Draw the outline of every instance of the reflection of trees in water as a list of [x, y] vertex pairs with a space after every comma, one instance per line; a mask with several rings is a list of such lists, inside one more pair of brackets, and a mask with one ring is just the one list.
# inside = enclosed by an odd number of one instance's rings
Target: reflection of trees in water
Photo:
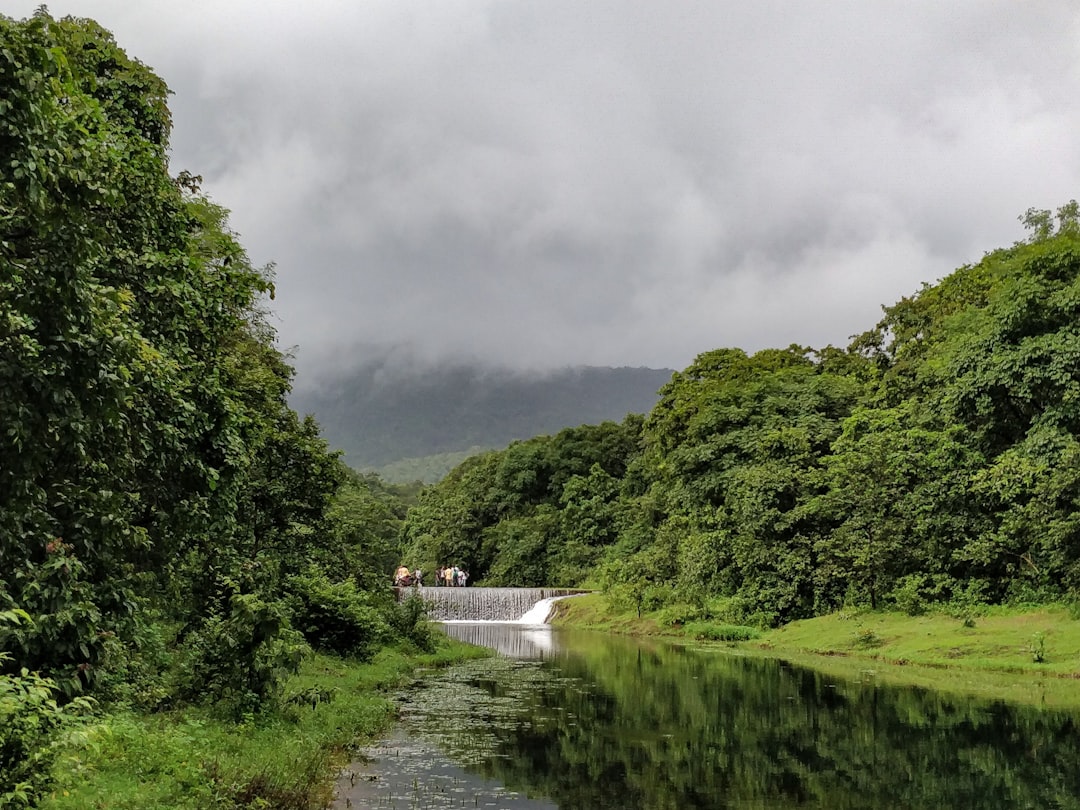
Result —
[[477, 721], [443, 733], [449, 750], [472, 750], [474, 766], [489, 777], [551, 797], [561, 808], [728, 807], [736, 804], [775, 808], [805, 805], [837, 808], [1012, 807], [1080, 808], [1080, 749], [1073, 716], [906, 689], [834, 681], [822, 674], [773, 662], [661, 647], [651, 649], [592, 636], [584, 647], [557, 651], [543, 664], [489, 659], [454, 672], [444, 684], [424, 690], [436, 705], [456, 705], [455, 715]]

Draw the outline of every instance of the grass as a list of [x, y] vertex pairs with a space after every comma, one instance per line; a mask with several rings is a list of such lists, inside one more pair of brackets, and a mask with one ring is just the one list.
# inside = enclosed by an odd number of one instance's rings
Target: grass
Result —
[[654, 613], [644, 613], [639, 617], [634, 609], [627, 611], [614, 608], [602, 593], [592, 593], [557, 602], [550, 623], [635, 636], [665, 636], [701, 641], [744, 641], [760, 637], [762, 633], [756, 628], [719, 621], [703, 620], [691, 609], [664, 610]]
[[550, 620], [550, 624], [578, 627], [636, 636], [667, 635], [682, 635], [682, 633], [674, 633], [661, 626], [654, 615], [646, 614], [638, 617], [634, 611], [626, 612], [613, 609], [603, 594], [591, 593], [556, 602]]
[[809, 620], [799, 621], [769, 632], [758, 642], [763, 648], [832, 655], [853, 655], [899, 665], [914, 664], [942, 668], [958, 668], [1018, 673], [1046, 674], [1061, 677], [1080, 678], [1080, 624], [1064, 608], [1047, 607], [1034, 609], [992, 608], [969, 625], [945, 613], [911, 617], [903, 614], [874, 612], [837, 613]]
[[1038, 708], [1072, 710], [1080, 709], [1080, 681], [1039, 672], [1009, 672], [959, 666], [937, 667], [914, 664], [901, 665], [861, 656], [826, 655], [761, 648], [755, 645], [722, 646], [714, 645], [712, 649], [719, 654], [731, 654], [779, 659], [790, 664], [811, 669], [838, 680], [868, 684], [927, 689], [939, 693], [1026, 705]]
[[707, 646], [711, 638], [726, 642], [717, 648], [729, 653], [775, 657], [848, 679], [915, 686], [1038, 705], [1074, 708], [1080, 706], [1080, 622], [1063, 607], [1019, 608], [986, 608], [981, 615], [965, 620], [944, 614], [913, 616], [895, 612], [847, 611], [792, 623], [742, 642], [737, 636], [745, 629], [722, 622], [699, 620], [671, 623], [660, 613], [637, 616], [635, 611], [614, 610], [601, 593], [558, 602], [556, 624], [641, 636], [667, 636]]
[[286, 687], [286, 700], [275, 710], [240, 724], [216, 718], [206, 710], [194, 708], [153, 715], [123, 713], [104, 716], [77, 730], [58, 766], [56, 789], [42, 807], [51, 810], [167, 810], [250, 807], [304, 810], [326, 807], [331, 796], [333, 776], [355, 746], [373, 738], [392, 721], [396, 709], [386, 692], [404, 683], [417, 668], [440, 667], [485, 652], [449, 641], [432, 655], [410, 655], [397, 650], [382, 650], [371, 663], [362, 664], [319, 655], [312, 657]]

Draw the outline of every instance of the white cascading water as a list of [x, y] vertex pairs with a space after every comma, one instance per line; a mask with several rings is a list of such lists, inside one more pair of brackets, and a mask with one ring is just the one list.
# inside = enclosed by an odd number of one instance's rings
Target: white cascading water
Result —
[[398, 588], [399, 599], [417, 596], [428, 604], [431, 619], [437, 621], [480, 621], [511, 622], [527, 624], [545, 624], [556, 599], [584, 592], [579, 590], [556, 588], [477, 588], [428, 587]]
[[541, 625], [546, 624], [554, 608], [555, 602], [566, 598], [570, 595], [564, 595], [549, 597], [542, 599], [523, 615], [517, 619], [515, 623], [527, 625]]

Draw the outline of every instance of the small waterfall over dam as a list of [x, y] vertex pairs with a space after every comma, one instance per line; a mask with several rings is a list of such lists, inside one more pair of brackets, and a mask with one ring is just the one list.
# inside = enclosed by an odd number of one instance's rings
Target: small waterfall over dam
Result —
[[[494, 621], [509, 622], [518, 621], [542, 600], [585, 593], [589, 591], [561, 588], [463, 587], [423, 587], [397, 588], [398, 600], [417, 596], [429, 605], [431, 619], [438, 621]], [[537, 624], [545, 623], [546, 615], [535, 620]]]

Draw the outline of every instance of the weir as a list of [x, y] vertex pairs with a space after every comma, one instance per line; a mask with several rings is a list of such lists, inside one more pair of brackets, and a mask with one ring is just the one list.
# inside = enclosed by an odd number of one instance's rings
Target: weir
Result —
[[[521, 620], [535, 606], [543, 600], [586, 593], [588, 591], [560, 588], [460, 587], [424, 587], [397, 588], [399, 600], [416, 595], [428, 604], [431, 619], [438, 621], [489, 621], [512, 622]], [[542, 624], [547, 619], [546, 615], [535, 617], [535, 623]]]

